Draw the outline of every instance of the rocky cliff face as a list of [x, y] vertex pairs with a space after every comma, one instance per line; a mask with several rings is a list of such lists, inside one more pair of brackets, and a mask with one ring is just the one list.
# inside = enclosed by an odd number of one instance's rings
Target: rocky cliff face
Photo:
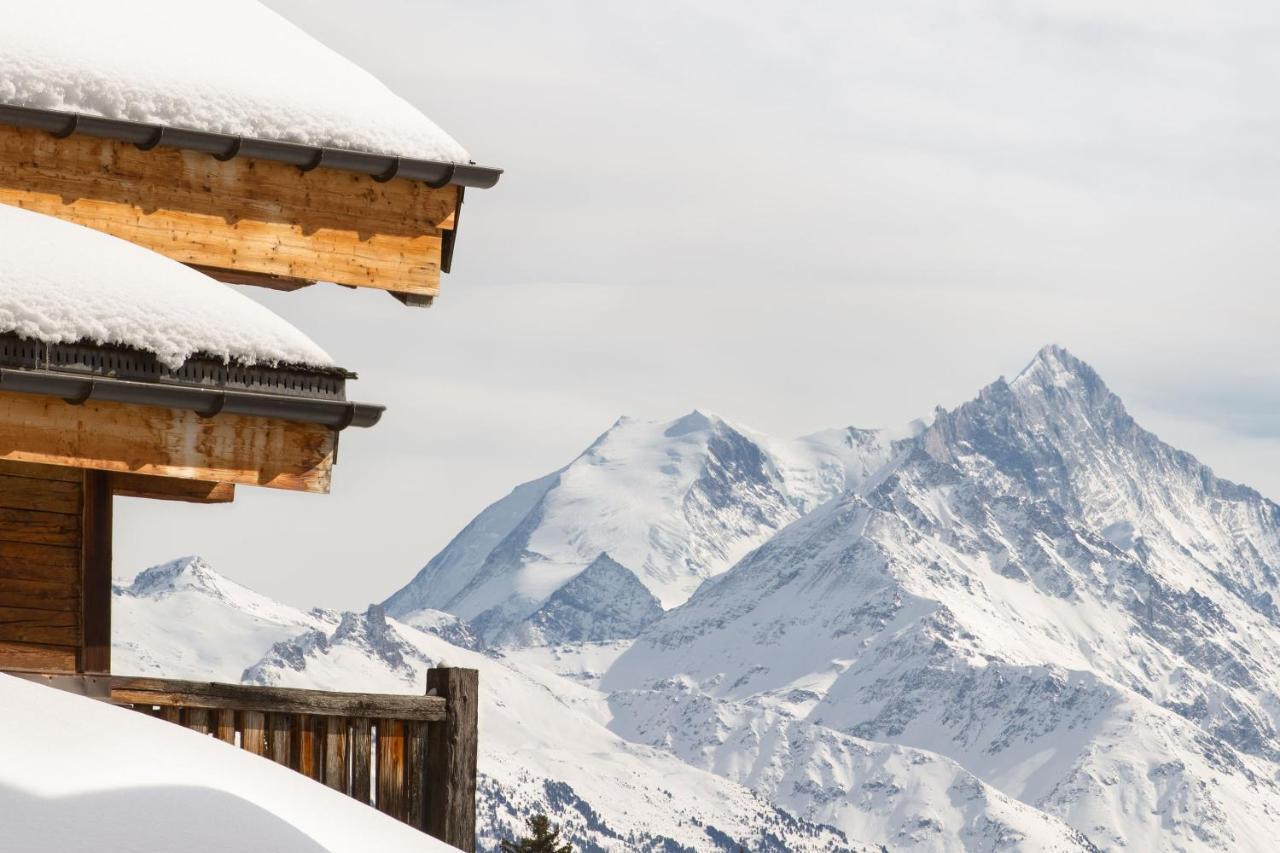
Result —
[[507, 630], [499, 640], [500, 645], [553, 645], [583, 643], [598, 643], [632, 639], [664, 613], [658, 600], [638, 579], [636, 575], [605, 554], [601, 554], [583, 571], [553, 593], [541, 607], [522, 622]]

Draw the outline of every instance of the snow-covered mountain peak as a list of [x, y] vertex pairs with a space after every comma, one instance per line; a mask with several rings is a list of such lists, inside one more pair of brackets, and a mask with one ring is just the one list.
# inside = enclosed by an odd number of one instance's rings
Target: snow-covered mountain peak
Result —
[[119, 673], [207, 679], [210, 672], [220, 681], [237, 681], [244, 668], [258, 659], [271, 644], [304, 631], [331, 631], [338, 616], [322, 610], [305, 611], [273, 600], [226, 578], [201, 557], [185, 557], [140, 571], [131, 586], [115, 588], [113, 670]]
[[584, 570], [552, 594], [546, 603], [520, 624], [509, 630], [499, 639], [499, 644], [520, 646], [537, 645], [559, 645], [567, 643], [600, 643], [633, 639], [664, 612], [658, 600], [631, 571], [614, 560], [606, 553], [602, 553]]
[[332, 619], [332, 615], [318, 609], [307, 615], [260, 594], [220, 574], [203, 557], [187, 556], [145, 569], [137, 574], [131, 584], [120, 591], [125, 595], [140, 598], [170, 598], [188, 596], [219, 602], [248, 614], [262, 616], [274, 622], [293, 624], [313, 621], [322, 622]]
[[[890, 443], [881, 432], [852, 429], [832, 430], [793, 441], [778, 441], [697, 409], [670, 422], [622, 417], [577, 458], [557, 472], [523, 485], [484, 511], [404, 588], [386, 601], [388, 613], [401, 620], [422, 609], [447, 610], [471, 622], [483, 640], [491, 643], [522, 623], [604, 552], [629, 570], [665, 608], [684, 602], [703, 581], [719, 573], [784, 526], [849, 487], [861, 483], [888, 458]], [[631, 600], [642, 611], [640, 595]]]
[[723, 424], [722, 420], [716, 417], [707, 415], [696, 409], [688, 414], [670, 423], [663, 432], [664, 437], [675, 438], [692, 433], [710, 431]]
[[297, 673], [311, 666], [334, 668], [353, 677], [363, 668], [374, 668], [402, 687], [420, 684], [423, 665], [427, 663], [418, 649], [407, 641], [386, 617], [384, 609], [378, 605], [371, 605], [364, 613], [348, 612], [343, 614], [337, 627], [328, 635], [322, 630], [312, 630], [275, 643], [263, 658], [244, 670], [241, 680], [247, 683], [275, 685], [287, 682], [289, 673]]
[[1101, 385], [1101, 379], [1093, 368], [1059, 345], [1051, 344], [1040, 349], [1023, 370], [1019, 372], [1009, 384], [1016, 389], [1023, 389], [1037, 386], [1042, 387], [1056, 387], [1066, 389]]
[[125, 590], [128, 594], [136, 596], [159, 596], [181, 589], [198, 589], [213, 593], [217, 593], [229, 585], [238, 586], [218, 573], [200, 556], [186, 556], [147, 568], [137, 574], [132, 582]]
[[[648, 628], [600, 680], [606, 690], [632, 689], [659, 708], [683, 701], [671, 684], [692, 684], [709, 732], [735, 713], [754, 744], [780, 738], [797, 720], [849, 736], [941, 752], [1007, 794], [1066, 820], [1096, 843], [1112, 849], [1263, 849], [1280, 825], [1270, 804], [1280, 789], [1280, 634], [1280, 508], [1251, 490], [1217, 478], [1206, 466], [1141, 428], [1093, 370], [1061, 348], [1049, 347], [1011, 382], [999, 380], [953, 411], [939, 410], [932, 425], [860, 492], [850, 492], [785, 529]], [[792, 807], [821, 807], [853, 793], [846, 787], [827, 800], [795, 787]], [[747, 772], [755, 763], [709, 755], [696, 737], [687, 754]], [[782, 761], [788, 772], [815, 771], [820, 761], [792, 770], [792, 754]], [[746, 741], [730, 730], [725, 743]]]

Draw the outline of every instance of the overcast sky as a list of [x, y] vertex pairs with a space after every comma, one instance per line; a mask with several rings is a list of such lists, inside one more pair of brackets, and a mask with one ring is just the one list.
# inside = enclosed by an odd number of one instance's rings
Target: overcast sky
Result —
[[242, 487], [230, 508], [118, 501], [116, 570], [122, 575], [182, 554], [201, 553], [226, 575], [294, 604], [358, 608], [397, 589], [479, 511], [519, 483], [563, 466], [621, 414], [667, 419], [697, 407], [770, 433], [789, 436], [837, 425], [899, 425], [939, 405], [957, 405], [999, 375], [1014, 375], [1043, 343], [1060, 343], [1094, 366], [1144, 425], [1231, 477], [1280, 498], [1280, 294], [1280, 97], [1280, 8], [1273, 3], [1061, 1], [825, 3], [519, 3], [496, 0], [270, 0], [269, 5], [385, 81], [457, 137], [480, 163], [508, 170], [496, 189], [468, 193], [453, 272], [433, 309], [407, 310], [383, 294], [322, 286], [288, 295], [247, 289], [361, 374], [351, 396], [389, 405], [378, 428], [344, 432], [332, 495], [321, 497]]

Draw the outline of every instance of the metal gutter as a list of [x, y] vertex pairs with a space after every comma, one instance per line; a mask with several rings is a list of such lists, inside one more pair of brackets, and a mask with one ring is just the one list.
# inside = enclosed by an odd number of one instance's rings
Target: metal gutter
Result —
[[0, 368], [0, 390], [60, 398], [74, 406], [90, 400], [152, 406], [191, 411], [206, 419], [224, 413], [320, 425], [339, 431], [351, 426], [370, 427], [377, 423], [385, 409], [382, 405], [355, 403], [342, 400], [267, 394], [140, 382], [103, 377], [83, 377], [48, 371]]
[[423, 181], [435, 189], [451, 184], [482, 189], [492, 188], [498, 181], [503, 170], [470, 164], [456, 164], [278, 141], [191, 130], [59, 111], [0, 104], [0, 124], [46, 131], [61, 139], [76, 133], [134, 144], [145, 151], [158, 146], [205, 152], [223, 161], [242, 156], [291, 164], [305, 171], [323, 167], [370, 175], [380, 182], [400, 178]]

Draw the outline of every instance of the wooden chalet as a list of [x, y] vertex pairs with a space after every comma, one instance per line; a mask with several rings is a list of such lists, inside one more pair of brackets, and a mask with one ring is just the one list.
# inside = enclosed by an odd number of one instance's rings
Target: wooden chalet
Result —
[[[375, 426], [383, 407], [347, 400], [349, 373], [335, 368], [243, 362], [199, 354], [176, 367], [137, 347], [86, 340], [51, 342], [0, 329], [0, 669], [162, 717], [280, 762], [466, 850], [474, 850], [478, 679], [475, 670], [432, 669], [423, 696], [343, 694], [129, 677], [111, 671], [112, 503], [114, 495], [205, 503], [231, 502], [239, 486], [326, 493], [331, 486], [339, 436], [346, 430]], [[0, 103], [0, 202], [115, 236], [227, 283], [291, 290], [320, 282], [387, 291], [408, 306], [430, 305], [452, 263], [465, 189], [492, 187], [500, 172], [481, 167], [194, 130]]]

